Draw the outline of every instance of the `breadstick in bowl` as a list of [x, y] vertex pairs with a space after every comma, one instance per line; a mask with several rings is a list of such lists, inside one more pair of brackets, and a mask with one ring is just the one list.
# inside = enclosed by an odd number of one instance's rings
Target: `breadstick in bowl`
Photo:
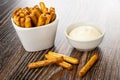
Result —
[[14, 15], [13, 20], [14, 21], [16, 25], [20, 26], [20, 17], [16, 15]]
[[26, 16], [25, 19], [25, 27], [28, 28], [32, 27], [32, 25], [31, 18], [28, 16]]
[[38, 21], [37, 26], [40, 26], [45, 24], [47, 18], [46, 17], [44, 14], [41, 14], [39, 17]]
[[29, 69], [36, 68], [49, 65], [51, 64], [58, 63], [63, 61], [63, 57], [56, 57], [58, 58], [54, 58], [49, 60], [44, 60], [31, 63], [28, 64], [28, 67]]
[[37, 24], [37, 17], [36, 17], [34, 12], [33, 11], [30, 15], [30, 19], [31, 18], [34, 25], [35, 27]]
[[49, 24], [51, 19], [51, 16], [48, 14], [45, 15], [47, 19], [46, 20], [45, 24]]
[[42, 11], [42, 13], [45, 8], [46, 8], [44, 2], [40, 2], [39, 4]]
[[20, 18], [20, 23], [21, 27], [25, 27], [25, 18], [23, 17], [24, 18]]

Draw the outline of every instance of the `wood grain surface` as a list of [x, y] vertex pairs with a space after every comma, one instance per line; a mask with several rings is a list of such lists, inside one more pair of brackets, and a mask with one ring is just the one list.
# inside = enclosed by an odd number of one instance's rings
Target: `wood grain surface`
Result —
[[[11, 12], [15, 9], [19, 7], [30, 6], [32, 6], [39, 3], [41, 1], [39, 0], [0, 0], [0, 80], [120, 80], [120, 4], [119, 6], [120, 2], [119, 0], [62, 0], [44, 0], [45, 3], [49, 6], [51, 5], [55, 7], [59, 18], [59, 23], [56, 36], [55, 45], [51, 48], [46, 50], [35, 52], [27, 52], [23, 47], [13, 27], [10, 19], [11, 17]], [[77, 22], [84, 22], [97, 24], [100, 26], [105, 28], [106, 30], [105, 36], [103, 42], [100, 44], [101, 45], [92, 51], [86, 52], [82, 52], [77, 50], [70, 46], [65, 37], [64, 32], [64, 31], [67, 26]], [[69, 71], [60, 67], [56, 65], [50, 65], [48, 66], [35, 69], [31, 69], [31, 70], [27, 68], [27, 64], [31, 62], [40, 60], [44, 59], [44, 55], [49, 51], [52, 51], [57, 52], [74, 57], [79, 59], [79, 64], [77, 65], [73, 65], [73, 70]], [[99, 59], [95, 64], [87, 73], [83, 78], [78, 77], [78, 72], [85, 64], [95, 52], [99, 53]]]

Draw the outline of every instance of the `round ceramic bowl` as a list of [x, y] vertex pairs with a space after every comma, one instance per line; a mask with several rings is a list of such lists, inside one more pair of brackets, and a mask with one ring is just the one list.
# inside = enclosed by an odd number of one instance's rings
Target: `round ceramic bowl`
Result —
[[18, 26], [14, 23], [12, 19], [11, 18], [13, 26], [15, 29], [17, 33], [22, 44], [26, 51], [32, 52], [35, 51], [44, 50], [49, 48], [53, 46], [54, 44], [55, 37], [58, 23], [58, 19], [56, 18], [52, 23], [45, 25], [38, 27], [40, 26], [36, 27], [28, 28], [23, 28]]
[[[96, 25], [87, 24], [81, 23], [75, 23], [77, 24], [73, 24], [67, 27], [65, 31], [65, 34], [68, 41], [73, 47], [80, 51], [88, 51], [92, 50], [98, 46], [100, 46], [98, 45], [102, 42], [105, 32], [105, 30], [103, 28]], [[78, 40], [80, 41], [72, 39], [69, 35], [69, 34], [74, 28], [78, 27], [82, 27], [83, 26], [89, 26], [93, 27], [98, 30], [101, 34], [98, 38], [94, 39], [95, 40], [82, 41]], [[83, 36], [84, 36], [84, 35], [83, 34]]]

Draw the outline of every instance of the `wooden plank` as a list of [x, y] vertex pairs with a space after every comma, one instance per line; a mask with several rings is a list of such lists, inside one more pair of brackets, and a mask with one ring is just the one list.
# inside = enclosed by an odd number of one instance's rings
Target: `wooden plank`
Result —
[[[120, 37], [119, 39], [120, 31], [120, 22], [119, 24], [120, 18], [120, 9], [119, 11], [120, 6], [116, 0], [105, 0], [98, 1], [94, 0], [90, 1], [86, 0], [77, 0], [73, 2], [72, 0], [70, 1], [54, 1], [50, 0], [45, 2], [49, 4], [51, 4], [50, 3], [57, 7], [56, 8], [56, 9], [60, 18], [60, 22], [57, 33], [55, 45], [51, 48], [46, 50], [35, 52], [26, 52], [23, 47], [14, 29], [10, 20], [12, 10], [18, 7], [22, 7], [26, 5], [28, 5], [32, 6], [34, 2], [34, 4], [38, 3], [40, 1], [30, 1], [28, 2], [24, 0], [7, 0], [3, 1], [1, 0], [0, 3], [0, 55], [0, 80], [120, 80]], [[107, 29], [106, 34], [102, 43], [99, 47], [92, 51], [86, 52], [81, 52], [77, 50], [70, 46], [66, 39], [64, 34], [63, 31], [68, 25], [77, 22], [84, 22], [84, 21], [97, 23], [100, 24]], [[44, 55], [49, 51], [53, 51], [68, 55], [79, 59], [79, 64], [77, 65], [73, 65], [73, 70], [69, 71], [57, 65], [51, 65], [35, 69], [28, 70], [27, 65], [27, 64], [31, 62], [40, 60], [44, 59]], [[87, 73], [83, 78], [78, 77], [78, 72], [86, 63], [95, 52], [99, 52], [99, 59], [95, 64]], [[77, 5], [73, 5], [74, 2]]]

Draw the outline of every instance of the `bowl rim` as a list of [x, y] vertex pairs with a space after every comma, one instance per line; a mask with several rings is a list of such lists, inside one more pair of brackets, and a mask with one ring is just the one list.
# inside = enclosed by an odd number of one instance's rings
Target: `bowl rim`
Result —
[[[98, 26], [94, 24], [85, 23], [81, 23], [79, 22], [77, 23], [71, 24], [66, 28], [64, 32], [66, 37], [71, 40], [73, 41], [80, 42], [90, 42], [95, 41], [103, 37], [104, 37], [105, 33], [105, 28], [102, 27], [101, 30], [102, 28], [101, 34], [98, 38], [90, 40], [85, 40], [87, 41], [81, 40], [76, 40], [72, 38], [68, 35], [67, 30], [72, 26], [80, 24], [78, 25], [82, 26], [86, 26], [84, 25], [94, 27], [98, 28], [100, 26], [96, 27]], [[73, 29], [77, 27], [80, 27], [78, 26], [74, 27]], [[97, 30], [98, 30], [98, 29], [97, 28]]]
[[15, 24], [12, 17], [11, 18], [11, 22], [12, 20], [13, 27], [17, 28], [19, 30], [32, 30], [41, 28], [41, 29], [46, 27], [50, 27], [48, 26], [51, 25], [58, 21], [59, 20], [57, 16], [54, 21], [48, 24], [47, 24], [40, 26], [33, 27], [29, 28], [24, 28]]

